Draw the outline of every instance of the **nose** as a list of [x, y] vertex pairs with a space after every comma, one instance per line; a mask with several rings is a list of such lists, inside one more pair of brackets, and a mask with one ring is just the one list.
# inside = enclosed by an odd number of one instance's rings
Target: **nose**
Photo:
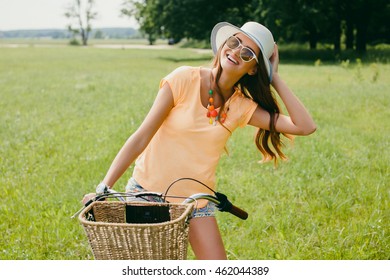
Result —
[[239, 46], [233, 50], [231, 51], [236, 55], [234, 56], [240, 57], [241, 48], [243, 47]]

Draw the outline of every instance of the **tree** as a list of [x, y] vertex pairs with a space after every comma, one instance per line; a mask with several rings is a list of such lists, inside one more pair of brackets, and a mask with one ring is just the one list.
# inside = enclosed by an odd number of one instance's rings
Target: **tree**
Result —
[[388, 18], [389, 18], [390, 5], [387, 0], [377, 0], [373, 1], [365, 0], [357, 0], [353, 1], [347, 0], [339, 0], [342, 23], [344, 26], [346, 38], [346, 49], [355, 49], [360, 52], [365, 52], [367, 44], [377, 41], [386, 41], [386, 38], [389, 38]]
[[68, 26], [68, 30], [74, 34], [74, 36], [79, 35], [81, 36], [83, 46], [86, 46], [88, 42], [90, 32], [92, 31], [91, 21], [97, 18], [98, 14], [95, 10], [94, 12], [95, 0], [74, 0], [69, 6], [66, 10], [64, 16], [73, 21]]
[[[255, 19], [263, 23], [271, 29], [278, 40], [286, 42], [308, 42], [311, 49], [316, 49], [318, 43], [325, 39], [334, 42], [338, 41], [334, 37], [335, 33], [341, 32], [332, 26], [335, 12], [329, 2], [335, 2], [335, 0], [320, 0], [316, 1], [306, 0], [281, 0], [277, 1], [269, 0], [258, 1], [258, 7], [254, 12]], [[333, 32], [328, 31], [333, 28]]]
[[226, 0], [128, 0], [124, 3], [131, 4], [129, 8], [122, 10], [124, 14], [135, 16], [142, 30], [150, 36], [150, 41], [158, 36], [164, 36], [177, 42], [184, 38], [188, 38], [200, 40], [209, 40], [212, 27], [218, 22], [226, 21], [239, 26], [248, 21], [254, 20], [262, 23], [272, 30], [275, 38], [279, 42], [308, 42], [311, 49], [315, 49], [319, 43], [333, 44], [335, 51], [341, 51], [341, 40], [345, 38], [346, 48], [364, 52], [368, 43], [373, 42], [388, 42], [390, 37], [388, 23], [390, 5], [387, 0], [315, 0], [250, 0], [246, 1]]
[[138, 21], [141, 31], [145, 33], [148, 37], [149, 44], [152, 45], [156, 40], [158, 36], [162, 34], [162, 26], [160, 20], [163, 8], [163, 4], [162, 1], [156, 0], [124, 0], [122, 6], [121, 13], [126, 16], [133, 17]]
[[[356, 50], [360, 52], [366, 52], [366, 46], [369, 42], [369, 32], [374, 33], [384, 27], [387, 28], [387, 34], [388, 32], [388, 27], [389, 5], [387, 1], [379, 0], [374, 1], [364, 0], [356, 0], [355, 3], [354, 23], [356, 30]], [[381, 18], [386, 18], [382, 23], [382, 27], [380, 22]]]
[[223, 21], [228, 21], [234, 24], [241, 24], [249, 19], [247, 9], [248, 3], [239, 3], [235, 0], [216, 0], [212, 1], [206, 0], [124, 0], [123, 5], [122, 14], [134, 17], [138, 22], [142, 31], [148, 34], [149, 40], [154, 37], [161, 36], [172, 39], [177, 42], [184, 38], [188, 38], [200, 40], [208, 40], [213, 26], [218, 22]]

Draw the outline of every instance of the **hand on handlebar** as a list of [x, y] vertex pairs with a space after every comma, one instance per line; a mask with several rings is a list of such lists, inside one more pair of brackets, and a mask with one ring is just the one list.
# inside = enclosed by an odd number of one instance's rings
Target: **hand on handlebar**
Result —
[[82, 200], [82, 204], [85, 205], [85, 204], [96, 196], [96, 193], [89, 193], [85, 195], [84, 196]]
[[71, 218], [75, 218], [78, 214], [80, 214], [82, 210], [86, 208], [89, 204], [93, 202], [96, 196], [96, 193], [88, 193], [87, 195], [86, 193], [81, 201], [81, 202], [83, 205], [83, 207], [74, 214]]

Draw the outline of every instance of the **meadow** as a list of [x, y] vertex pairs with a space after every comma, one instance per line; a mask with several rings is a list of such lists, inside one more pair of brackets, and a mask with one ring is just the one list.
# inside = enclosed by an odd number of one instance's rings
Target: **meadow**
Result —
[[[245, 222], [225, 213], [218, 213], [218, 220], [228, 254], [230, 259], [337, 260], [390, 260], [390, 159], [389, 144], [390, 122], [390, 66], [386, 63], [356, 60], [324, 63], [318, 60], [302, 64], [284, 63], [282, 51], [280, 73], [311, 112], [318, 126], [317, 132], [308, 137], [296, 137], [293, 143], [285, 140], [285, 152], [290, 159], [280, 162], [276, 168], [272, 163], [260, 163], [261, 157], [254, 144], [255, 128], [248, 127], [236, 131], [228, 143], [229, 155], [224, 155], [218, 169], [218, 189], [251, 214]], [[103, 49], [90, 47], [48, 46], [39, 47], [32, 45], [16, 48], [0, 47], [0, 259], [7, 260], [31, 259], [46, 260], [93, 259], [85, 234], [77, 219], [69, 219], [81, 207], [80, 200], [84, 194], [93, 191], [104, 175], [115, 155], [130, 134], [135, 131], [153, 102], [161, 78], [180, 65], [209, 65], [210, 55], [187, 49]], [[131, 174], [131, 167], [114, 187], [122, 191]]]

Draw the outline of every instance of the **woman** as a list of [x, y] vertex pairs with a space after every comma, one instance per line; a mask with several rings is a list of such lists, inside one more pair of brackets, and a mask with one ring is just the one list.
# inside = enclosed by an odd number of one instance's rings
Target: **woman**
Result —
[[[132, 192], [145, 190], [163, 193], [172, 182], [179, 178], [190, 177], [198, 180], [215, 189], [215, 172], [219, 159], [232, 132], [238, 127], [242, 127], [248, 124], [260, 128], [255, 141], [265, 160], [284, 158], [281, 148], [279, 133], [287, 135], [308, 135], [316, 130], [315, 124], [306, 109], [278, 75], [278, 49], [269, 30], [259, 23], [249, 21], [240, 28], [224, 22], [216, 25], [212, 31], [211, 42], [215, 57], [212, 69], [197, 67], [179, 67], [163, 79], [160, 84], [160, 90], [150, 111], [136, 132], [130, 136], [116, 157], [101, 184], [97, 188], [97, 193], [101, 193], [104, 188], [113, 186], [131, 164], [136, 160], [133, 176], [125, 190]], [[226, 254], [214, 214], [214, 208], [211, 203], [200, 202], [194, 212], [190, 223], [189, 238], [193, 251], [198, 259], [226, 259]], [[187, 197], [193, 193], [208, 192], [201, 185], [191, 181], [177, 183], [169, 190], [169, 195]], [[270, 89], [271, 83], [288, 110], [288, 116], [279, 113], [279, 109]], [[90, 193], [84, 200], [90, 198]]]

